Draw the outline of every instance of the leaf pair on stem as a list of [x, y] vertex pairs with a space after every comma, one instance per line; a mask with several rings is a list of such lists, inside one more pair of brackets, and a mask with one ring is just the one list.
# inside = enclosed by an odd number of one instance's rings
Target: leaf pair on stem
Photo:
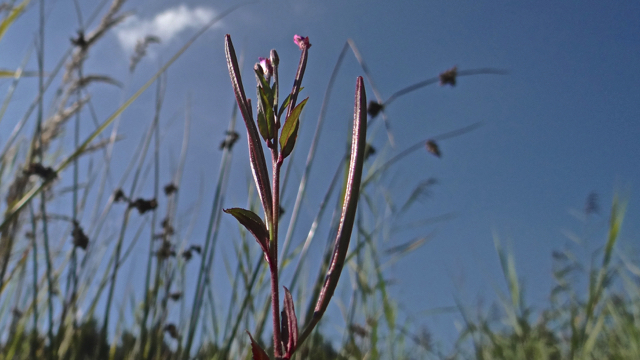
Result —
[[[292, 296], [286, 287], [282, 314], [279, 309], [278, 267], [277, 248], [280, 170], [285, 158], [289, 156], [295, 147], [299, 128], [299, 118], [308, 98], [296, 105], [306, 67], [308, 51], [311, 46], [308, 38], [297, 35], [293, 39], [302, 52], [292, 90], [279, 108], [278, 103], [279, 86], [278, 71], [279, 59], [276, 51], [272, 50], [269, 59], [262, 59], [254, 68], [257, 81], [257, 127], [254, 120], [250, 100], [246, 97], [235, 52], [230, 36], [225, 35], [225, 46], [227, 64], [235, 97], [246, 125], [251, 169], [265, 215], [265, 221], [257, 214], [247, 209], [235, 208], [223, 210], [235, 217], [256, 239], [262, 250], [270, 271], [271, 281], [274, 354], [277, 359], [290, 359], [322, 317], [336, 288], [344, 263], [355, 218], [364, 159], [364, 150], [366, 142], [366, 96], [362, 77], [357, 78], [351, 156], [347, 187], [344, 195], [341, 219], [330, 265], [312, 317], [302, 333], [298, 335], [298, 326]], [[269, 176], [262, 146], [263, 140], [272, 153], [272, 181], [269, 187]], [[267, 353], [251, 338], [253, 360], [268, 359]], [[280, 120], [286, 111], [285, 119], [278, 137], [281, 124]]]

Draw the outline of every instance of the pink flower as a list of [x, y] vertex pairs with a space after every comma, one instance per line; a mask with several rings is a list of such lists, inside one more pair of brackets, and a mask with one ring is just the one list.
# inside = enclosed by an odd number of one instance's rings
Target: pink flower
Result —
[[259, 63], [263, 70], [264, 75], [266, 79], [269, 79], [273, 73], [273, 67], [270, 59], [261, 57], [259, 57]]
[[302, 51], [304, 48], [308, 48], [307, 49], [311, 47], [311, 45], [308, 37], [303, 37], [299, 35], [294, 35], [294, 42]]

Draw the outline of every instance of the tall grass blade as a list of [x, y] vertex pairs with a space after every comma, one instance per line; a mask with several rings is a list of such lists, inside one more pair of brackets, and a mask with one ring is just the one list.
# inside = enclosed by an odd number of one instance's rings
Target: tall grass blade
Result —
[[[176, 52], [159, 70], [110, 116], [70, 155], [59, 164], [55, 170], [58, 174], [64, 169], [76, 158], [81, 155], [93, 140], [101, 133], [117, 118], [152, 84], [205, 32], [219, 21], [237, 9], [249, 3], [245, 3], [233, 6], [212, 19], [211, 22], [206, 25], [199, 31]], [[4, 230], [9, 224], [11, 220], [31, 199], [42, 191], [49, 181], [45, 181], [39, 186], [33, 187], [20, 199], [13, 203], [7, 211], [3, 220], [0, 224], [0, 230]]]
[[[24, 10], [28, 4], [29, 4], [30, 0], [24, 0], [19, 4], [12, 8], [8, 16], [0, 22], [0, 40], [2, 39], [9, 27], [19, 16]], [[12, 74], [8, 76], [13, 76]]]

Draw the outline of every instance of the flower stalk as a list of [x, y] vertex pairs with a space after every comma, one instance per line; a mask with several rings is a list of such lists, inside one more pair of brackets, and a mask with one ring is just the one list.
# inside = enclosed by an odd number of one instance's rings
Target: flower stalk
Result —
[[[362, 76], [357, 79], [351, 157], [347, 188], [345, 192], [340, 226], [335, 242], [332, 260], [313, 317], [299, 337], [293, 299], [288, 289], [284, 288], [285, 293], [282, 313], [280, 309], [278, 262], [278, 228], [280, 203], [280, 174], [283, 163], [294, 149], [299, 129], [299, 118], [308, 98], [297, 103], [311, 45], [308, 37], [294, 36], [294, 42], [302, 51], [292, 89], [281, 105], [278, 105], [279, 85], [278, 69], [280, 61], [276, 51], [272, 50], [268, 59], [262, 57], [254, 67], [257, 83], [257, 115], [254, 121], [250, 100], [246, 98], [234, 49], [230, 36], [226, 34], [225, 41], [226, 57], [232, 85], [237, 102], [246, 125], [251, 168], [265, 216], [265, 221], [257, 214], [249, 210], [234, 208], [223, 210], [235, 217], [255, 238], [264, 254], [271, 275], [271, 305], [273, 324], [273, 346], [275, 359], [290, 359], [324, 314], [337, 285], [344, 263], [355, 218], [363, 165], [366, 140], [366, 97]], [[262, 144], [262, 140], [271, 151], [272, 175], [270, 188]], [[269, 359], [250, 334], [253, 360]], [[284, 123], [280, 119], [286, 112]]]

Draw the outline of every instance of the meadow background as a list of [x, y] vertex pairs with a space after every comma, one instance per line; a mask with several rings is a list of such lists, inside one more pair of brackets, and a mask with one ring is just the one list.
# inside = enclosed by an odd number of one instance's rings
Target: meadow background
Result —
[[[1, 15], [7, 20], [13, 6], [26, 6], [0, 40], [0, 70], [25, 70], [21, 77], [0, 78], [4, 104], [0, 114], [3, 213], [28, 165], [40, 121], [43, 125], [80, 101], [84, 105], [65, 122], [52, 127], [39, 162], [55, 169], [106, 120], [114, 120], [92, 143], [103, 146], [67, 165], [42, 199], [39, 194], [22, 211], [14, 231], [3, 228], [3, 249], [10, 240], [0, 302], [3, 352], [23, 358], [31, 343], [9, 336], [16, 326], [33, 329], [33, 276], [39, 293], [37, 327], [43, 339], [49, 336], [49, 298], [57, 344], [75, 332], [58, 331], [95, 316], [99, 331], [107, 314], [108, 347], [125, 344], [114, 340], [125, 331], [138, 337], [146, 304], [151, 314], [146, 324], [176, 352], [182, 343], [161, 330], [173, 323], [181, 335], [188, 326], [198, 268], [203, 258], [194, 251], [189, 262], [180, 256], [146, 266], [161, 242], [153, 238], [164, 230], [161, 221], [169, 215], [173, 225], [172, 248], [178, 256], [193, 245], [206, 246], [211, 207], [247, 206], [254, 197], [247, 159], [246, 135], [239, 121], [233, 127], [241, 136], [230, 152], [221, 150], [235, 107], [224, 56], [223, 35], [231, 33], [248, 75], [258, 58], [277, 48], [281, 61], [281, 80], [292, 81], [299, 54], [292, 35], [309, 36], [312, 44], [302, 95], [311, 97], [302, 118], [300, 137], [284, 191], [282, 233], [289, 223], [319, 114], [326, 109], [317, 152], [291, 240], [292, 257], [282, 275], [285, 283], [292, 281], [298, 254], [346, 149], [352, 111], [354, 78], [366, 74], [350, 46], [344, 55], [324, 109], [325, 92], [346, 40], [350, 39], [368, 68], [367, 91], [370, 100], [378, 91], [383, 101], [403, 87], [434, 77], [455, 65], [461, 70], [488, 68], [508, 70], [508, 75], [483, 74], [459, 78], [455, 87], [432, 85], [395, 99], [385, 110], [388, 132], [378, 116], [368, 139], [376, 150], [366, 165], [370, 175], [410, 145], [438, 138], [441, 159], [423, 148], [394, 163], [368, 186], [351, 263], [319, 332], [346, 357], [481, 357], [484, 349], [525, 347], [523, 324], [542, 324], [556, 332], [556, 344], [540, 331], [533, 339], [534, 346], [556, 348], [563, 358], [586, 356], [583, 349], [636, 327], [638, 202], [634, 194], [640, 175], [639, 31], [640, 5], [630, 0], [611, 6], [594, 1], [577, 4], [493, 2], [427, 2], [412, 6], [387, 2], [279, 1], [249, 3], [226, 14], [238, 2], [172, 1], [126, 1], [109, 17], [112, 1], [5, 2]], [[247, 356], [244, 330], [260, 327], [268, 277], [258, 273], [252, 292], [246, 290], [259, 256], [255, 242], [242, 236], [233, 218], [222, 216], [217, 227], [210, 281], [192, 352], [208, 340], [222, 348], [230, 343], [228, 357]], [[297, 310], [304, 313], [331, 230], [331, 214], [339, 189], [337, 185], [301, 270]], [[75, 310], [63, 313], [73, 261], [73, 204], [78, 204], [75, 217], [89, 240], [88, 251], [76, 250], [80, 295]], [[110, 117], [197, 33], [221, 15], [144, 93], [116, 117]], [[158, 210], [142, 214], [112, 200], [118, 187], [130, 198], [157, 199]], [[88, 34], [102, 25], [106, 32], [88, 47], [86, 60], [71, 64], [78, 49], [78, 30]], [[103, 275], [114, 271], [110, 259], [120, 243], [124, 257], [116, 280], [100, 287]], [[156, 302], [145, 301], [146, 274], [158, 274]], [[151, 35], [144, 56], [132, 66], [137, 41]], [[517, 341], [503, 343], [485, 334], [515, 332]], [[628, 304], [628, 314], [618, 317], [606, 304]], [[25, 182], [25, 193], [43, 181], [35, 174]], [[167, 197], [162, 190], [166, 184], [179, 182], [177, 192]], [[620, 341], [619, 349], [633, 349], [640, 339]], [[254, 98], [252, 76], [244, 76], [246, 90]], [[78, 74], [94, 79], [77, 87]], [[616, 223], [624, 215], [624, 229], [618, 234]], [[241, 311], [240, 301], [246, 297], [252, 305]], [[167, 296], [179, 292], [183, 295], [175, 302]], [[50, 217], [42, 221], [42, 203]], [[49, 291], [48, 274], [57, 285]], [[610, 206], [618, 192], [619, 207]], [[505, 252], [495, 251], [497, 238]], [[230, 336], [237, 319], [239, 332]], [[261, 335], [268, 345], [269, 330]], [[113, 282], [112, 302], [107, 294]], [[514, 258], [516, 274], [507, 254]]]

